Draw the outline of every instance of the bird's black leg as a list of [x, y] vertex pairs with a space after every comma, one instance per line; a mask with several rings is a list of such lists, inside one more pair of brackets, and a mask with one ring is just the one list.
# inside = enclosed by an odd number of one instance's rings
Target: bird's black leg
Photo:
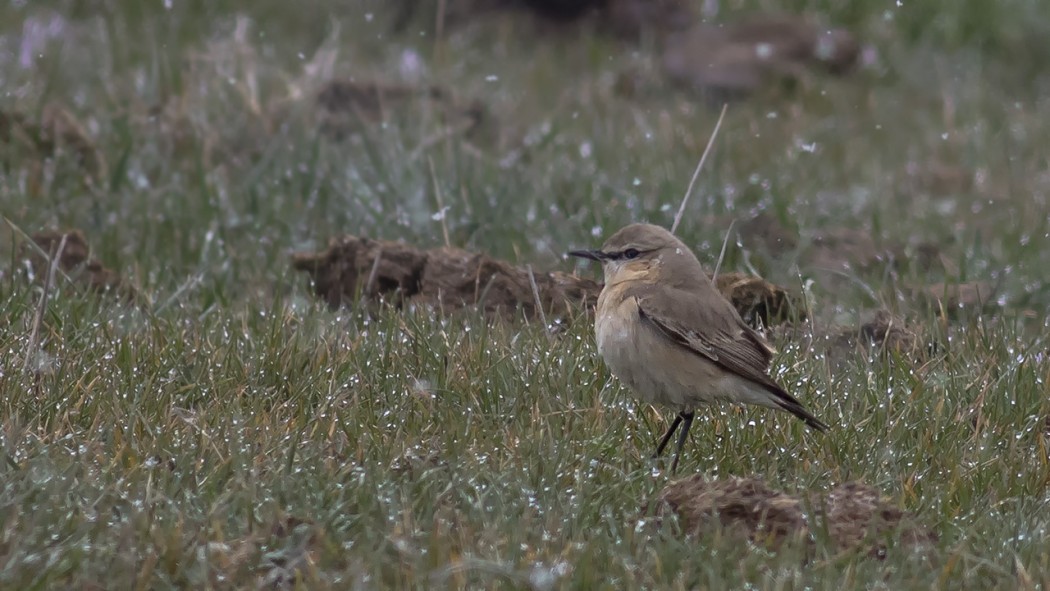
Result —
[[661, 439], [653, 456], [653, 458], [658, 458], [661, 454], [679, 426], [683, 419], [683, 413], [678, 413], [670, 427]]
[[671, 470], [672, 475], [676, 473], [677, 468], [679, 461], [681, 452], [685, 442], [692, 423], [694, 418], [694, 412], [680, 412], [680, 417], [684, 423], [678, 438], [677, 443], [674, 460], [673, 459]]

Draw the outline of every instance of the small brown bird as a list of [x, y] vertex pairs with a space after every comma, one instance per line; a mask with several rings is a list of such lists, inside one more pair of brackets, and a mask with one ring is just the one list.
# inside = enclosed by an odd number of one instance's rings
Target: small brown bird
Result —
[[719, 401], [756, 405], [788, 411], [821, 432], [828, 427], [804, 408], [801, 403], [772, 380], [767, 373], [773, 352], [760, 335], [746, 325], [730, 302], [716, 288], [691, 250], [666, 229], [650, 224], [630, 224], [612, 235], [599, 250], [575, 250], [567, 254], [602, 262], [606, 282], [597, 302], [595, 328], [598, 350], [614, 375], [629, 386], [642, 400], [678, 409], [679, 413], [658, 444], [654, 457], [659, 457], [679, 426], [682, 425], [671, 470], [676, 473], [681, 451], [694, 418], [695, 407]]

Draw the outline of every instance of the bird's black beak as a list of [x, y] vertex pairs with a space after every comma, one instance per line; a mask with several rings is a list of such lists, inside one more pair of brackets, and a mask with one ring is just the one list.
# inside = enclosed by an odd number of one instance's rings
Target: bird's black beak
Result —
[[574, 250], [567, 253], [570, 256], [584, 258], [601, 262], [607, 259], [609, 256], [600, 250]]

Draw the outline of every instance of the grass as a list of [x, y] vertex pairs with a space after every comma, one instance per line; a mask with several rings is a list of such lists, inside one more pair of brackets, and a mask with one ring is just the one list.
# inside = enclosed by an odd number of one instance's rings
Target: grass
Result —
[[[630, 220], [669, 224], [719, 112], [656, 80], [633, 100], [615, 93], [619, 73], [654, 63], [650, 41], [637, 50], [590, 30], [551, 32], [518, 19], [476, 19], [436, 40], [422, 17], [408, 33], [390, 36], [380, 5], [317, 1], [307, 10], [284, 3], [185, 2], [9, 3], [0, 8], [0, 110], [36, 115], [53, 100], [79, 118], [107, 160], [104, 178], [87, 183], [72, 153], [43, 160], [0, 139], [0, 210], [21, 231], [77, 227], [84, 231], [100, 259], [129, 278], [153, 303], [139, 310], [83, 293], [60, 278], [44, 312], [38, 356], [28, 345], [42, 290], [27, 280], [13, 246], [19, 234], [5, 225], [0, 238], [0, 588], [569, 588], [1046, 588], [1050, 583], [1047, 309], [1050, 304], [1046, 156], [1050, 116], [1042, 65], [1050, 16], [1038, 0], [986, 3], [793, 1], [787, 8], [817, 10], [874, 44], [876, 64], [845, 79], [805, 78], [793, 94], [769, 93], [732, 106], [678, 233], [713, 266], [729, 220], [764, 211], [800, 237], [796, 247], [774, 252], [732, 239], [723, 270], [753, 270], [784, 286], [809, 286], [815, 328], [856, 323], [865, 311], [886, 306], [931, 337], [938, 350], [929, 360], [851, 351], [833, 361], [820, 339], [776, 333], [775, 373], [834, 429], [817, 436], [787, 416], [725, 407], [703, 411], [681, 469], [718, 477], [757, 475], [786, 492], [823, 490], [856, 478], [877, 487], [941, 536], [929, 555], [894, 547], [884, 561], [837, 551], [820, 539], [812, 561], [790, 546], [777, 554], [718, 534], [684, 538], [672, 522], [655, 530], [635, 527], [642, 507], [668, 482], [647, 457], [671, 413], [637, 404], [600, 363], [583, 313], [553, 338], [538, 324], [490, 323], [469, 313], [442, 319], [422, 311], [326, 310], [289, 266], [289, 253], [323, 247], [330, 237], [350, 232], [435, 247], [444, 241], [434, 187], [441, 189], [452, 243], [543, 269], [572, 269], [564, 250], [594, 244]], [[419, 76], [485, 102], [495, 121], [493, 137], [426, 143], [444, 127], [441, 113], [425, 105], [341, 143], [318, 134], [309, 98], [328, 76], [395, 79]], [[812, 263], [820, 232], [856, 227], [903, 248], [904, 263], [830, 274]], [[914, 286], [979, 280], [996, 284], [1003, 305], [985, 313], [931, 310], [909, 294]], [[946, 263], [925, 267], [912, 261], [923, 242], [937, 245]], [[726, 2], [727, 18], [775, 3]], [[936, 166], [961, 171], [966, 182], [944, 186]]]

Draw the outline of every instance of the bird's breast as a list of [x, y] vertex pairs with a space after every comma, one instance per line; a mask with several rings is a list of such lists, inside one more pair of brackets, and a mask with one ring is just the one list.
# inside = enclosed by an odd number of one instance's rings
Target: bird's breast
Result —
[[612, 299], [606, 298], [599, 303], [595, 324], [596, 341], [599, 353], [613, 372], [624, 381], [631, 382], [634, 373], [633, 369], [637, 362], [637, 336], [639, 318], [637, 302], [634, 297]]
[[714, 382], [719, 375], [715, 365], [673, 343], [642, 320], [636, 298], [611, 292], [610, 297], [600, 298], [595, 324], [598, 351], [613, 375], [630, 388], [640, 400], [686, 410], [718, 396], [720, 391]]

